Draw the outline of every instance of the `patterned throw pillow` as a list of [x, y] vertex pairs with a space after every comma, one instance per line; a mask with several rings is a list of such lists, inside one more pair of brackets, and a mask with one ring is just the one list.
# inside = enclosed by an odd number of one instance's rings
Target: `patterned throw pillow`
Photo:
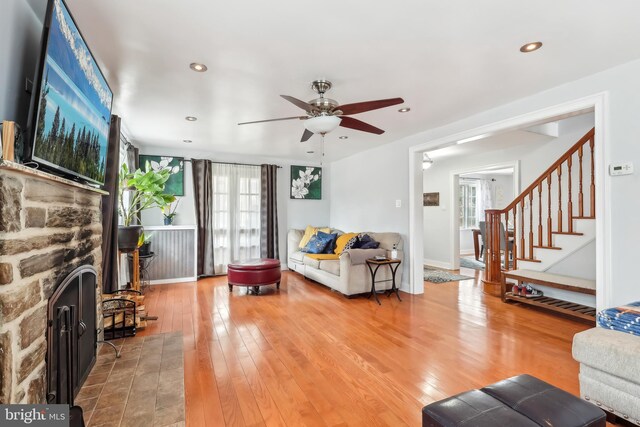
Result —
[[357, 241], [357, 233], [345, 233], [338, 237], [336, 242], [335, 253], [338, 254], [342, 253], [345, 249], [351, 249], [353, 246], [353, 240]]
[[333, 235], [322, 232], [318, 232], [316, 235], [312, 236], [308, 243], [302, 251], [308, 253], [315, 254], [319, 254], [323, 253], [328, 244], [333, 240]]

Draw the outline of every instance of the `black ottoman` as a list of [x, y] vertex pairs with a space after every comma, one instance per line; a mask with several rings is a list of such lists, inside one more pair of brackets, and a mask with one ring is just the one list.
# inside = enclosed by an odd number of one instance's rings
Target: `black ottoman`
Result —
[[522, 427], [535, 426], [558, 427], [606, 427], [606, 414], [597, 407], [547, 383], [529, 375], [520, 375], [477, 390], [467, 392], [428, 405], [423, 408], [423, 427], [484, 426]]

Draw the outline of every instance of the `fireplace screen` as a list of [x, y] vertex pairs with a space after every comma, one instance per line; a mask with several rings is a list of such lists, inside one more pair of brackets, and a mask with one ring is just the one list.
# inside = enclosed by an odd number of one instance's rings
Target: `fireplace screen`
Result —
[[[47, 349], [47, 383], [48, 387], [47, 402], [52, 403], [66, 403], [70, 401], [67, 390], [69, 389], [67, 381], [71, 377], [73, 394], [77, 394], [94, 364], [96, 359], [97, 332], [96, 327], [96, 287], [97, 277], [96, 270], [90, 266], [81, 266], [68, 275], [56, 290], [49, 301], [48, 310]], [[61, 343], [64, 347], [64, 342], [59, 339], [61, 335], [59, 317], [64, 307], [69, 307], [71, 311], [71, 325], [70, 330], [65, 332], [70, 335], [72, 352], [68, 354], [66, 348], [58, 348]], [[72, 371], [69, 376], [68, 365]]]

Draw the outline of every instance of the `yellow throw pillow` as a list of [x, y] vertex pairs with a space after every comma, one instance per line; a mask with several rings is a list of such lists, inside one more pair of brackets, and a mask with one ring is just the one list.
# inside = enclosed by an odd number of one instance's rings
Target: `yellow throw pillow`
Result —
[[341, 254], [345, 249], [345, 247], [350, 240], [358, 236], [358, 233], [346, 233], [341, 235], [337, 238], [336, 243], [335, 254]]
[[313, 227], [309, 225], [305, 228], [305, 232], [299, 244], [299, 248], [304, 248], [308, 243], [312, 236], [313, 236], [318, 232], [316, 231], [321, 231], [325, 233], [329, 233], [331, 229], [327, 227], [323, 228]]

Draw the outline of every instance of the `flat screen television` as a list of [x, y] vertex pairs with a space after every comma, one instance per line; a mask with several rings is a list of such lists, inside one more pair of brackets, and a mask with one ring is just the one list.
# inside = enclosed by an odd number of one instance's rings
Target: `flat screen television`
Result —
[[63, 0], [49, 0], [44, 26], [40, 61], [36, 73], [28, 126], [28, 142], [24, 155], [25, 161], [36, 163], [44, 169], [89, 183], [103, 185], [104, 181], [113, 94], [107, 82]]

